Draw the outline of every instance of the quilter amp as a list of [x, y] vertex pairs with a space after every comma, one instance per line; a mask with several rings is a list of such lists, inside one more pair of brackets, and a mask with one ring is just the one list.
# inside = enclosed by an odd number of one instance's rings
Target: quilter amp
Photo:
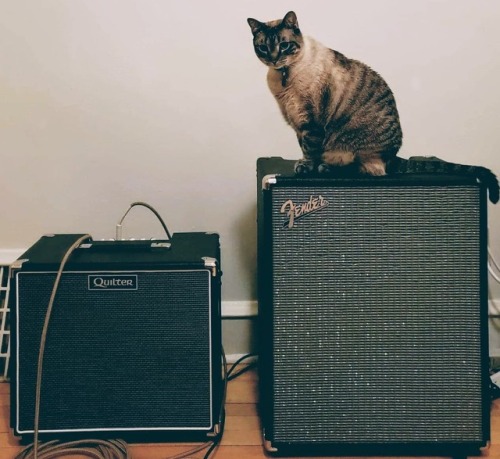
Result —
[[[199, 233], [175, 233], [169, 242], [142, 241], [88, 242], [76, 249], [67, 262], [56, 295], [47, 335], [41, 384], [39, 433], [46, 437], [101, 436], [127, 438], [177, 440], [202, 438], [218, 435], [222, 394], [220, 301], [221, 279], [219, 238], [217, 234]], [[17, 261], [11, 270], [13, 329], [12, 408], [11, 421], [15, 434], [28, 438], [34, 434], [35, 391], [37, 375], [37, 361], [44, 319], [59, 265], [65, 252], [80, 235], [65, 234], [43, 237]]]
[[488, 389], [486, 191], [474, 178], [464, 176], [415, 174], [380, 177], [335, 178], [322, 175], [298, 177], [293, 174], [293, 162], [277, 158], [260, 158], [257, 164], [258, 190], [258, 253], [260, 337], [260, 400], [266, 450], [276, 454], [407, 454], [433, 454], [463, 456], [484, 446], [489, 438], [489, 394]]

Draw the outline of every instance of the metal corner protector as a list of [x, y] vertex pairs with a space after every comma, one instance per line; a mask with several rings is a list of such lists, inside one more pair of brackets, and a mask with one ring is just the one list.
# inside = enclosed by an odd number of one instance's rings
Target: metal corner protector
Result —
[[280, 174], [267, 174], [269, 175], [265, 175], [262, 180], [262, 189], [265, 190], [269, 190], [271, 186], [276, 184], [277, 182], [277, 176]]
[[211, 257], [202, 257], [202, 259], [204, 262], [205, 267], [210, 269], [213, 277], [216, 277], [217, 275], [218, 270], [217, 269], [217, 261], [215, 258]]

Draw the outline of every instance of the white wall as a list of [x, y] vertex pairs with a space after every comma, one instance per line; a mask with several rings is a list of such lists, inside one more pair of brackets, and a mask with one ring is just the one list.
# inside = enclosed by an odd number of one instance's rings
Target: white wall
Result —
[[[0, 216], [0, 249], [27, 247], [47, 232], [91, 232], [95, 238], [113, 237], [115, 224], [132, 201], [145, 200], [160, 211], [172, 231], [218, 231], [222, 237], [223, 300], [250, 300], [255, 298], [255, 162], [258, 156], [278, 155], [295, 159], [301, 155], [292, 130], [284, 124], [265, 82], [265, 67], [254, 57], [247, 16], [265, 20], [281, 17], [290, 9], [296, 10], [303, 32], [354, 58], [365, 61], [384, 76], [396, 94], [405, 136], [401, 155], [437, 155], [447, 160], [487, 166], [500, 174], [500, 85], [500, 3], [489, 0], [422, 0], [411, 2], [397, 0], [313, 1], [252, 1], [54, 0], [3, 0], [0, 4]], [[137, 208], [127, 221], [125, 236], [161, 236], [159, 225], [148, 212]], [[492, 251], [500, 258], [500, 207], [489, 206]]]

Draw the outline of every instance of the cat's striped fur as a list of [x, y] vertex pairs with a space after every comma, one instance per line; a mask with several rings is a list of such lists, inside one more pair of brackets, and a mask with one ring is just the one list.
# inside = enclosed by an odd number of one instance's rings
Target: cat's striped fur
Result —
[[402, 132], [395, 100], [392, 92], [380, 75], [362, 62], [350, 59], [338, 52], [324, 46], [312, 38], [302, 35], [294, 12], [289, 12], [283, 19], [265, 23], [249, 18], [248, 22], [252, 30], [254, 47], [258, 58], [269, 67], [267, 79], [270, 90], [276, 99], [285, 119], [295, 131], [304, 156], [296, 165], [296, 172], [309, 172], [316, 169], [321, 171], [328, 170], [333, 166], [343, 166], [355, 163], [360, 171], [372, 175], [385, 175], [387, 161], [396, 155], [402, 144]]

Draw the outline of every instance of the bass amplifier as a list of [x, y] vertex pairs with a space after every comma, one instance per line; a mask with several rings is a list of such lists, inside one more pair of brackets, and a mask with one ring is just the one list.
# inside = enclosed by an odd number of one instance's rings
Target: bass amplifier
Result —
[[[142, 441], [195, 439], [218, 435], [219, 429], [223, 387], [221, 363], [221, 279], [219, 238], [217, 234], [199, 233], [177, 233], [168, 241], [91, 241], [80, 245], [70, 256], [61, 277], [50, 319], [45, 347], [41, 385], [39, 431], [41, 436], [58, 438], [89, 436], [130, 438]], [[11, 268], [13, 337], [11, 424], [15, 434], [29, 439], [34, 434], [37, 363], [44, 320], [59, 265], [68, 248], [82, 235], [65, 235], [42, 236]]]
[[265, 446], [269, 452], [290, 455], [305, 454], [366, 455], [465, 454], [469, 450], [476, 453], [489, 439], [489, 389], [487, 329], [487, 240], [486, 191], [476, 180], [466, 176], [411, 174], [380, 177], [337, 177], [317, 175], [298, 177], [293, 174], [294, 161], [262, 157], [258, 162], [258, 266], [260, 330], [260, 397]]

